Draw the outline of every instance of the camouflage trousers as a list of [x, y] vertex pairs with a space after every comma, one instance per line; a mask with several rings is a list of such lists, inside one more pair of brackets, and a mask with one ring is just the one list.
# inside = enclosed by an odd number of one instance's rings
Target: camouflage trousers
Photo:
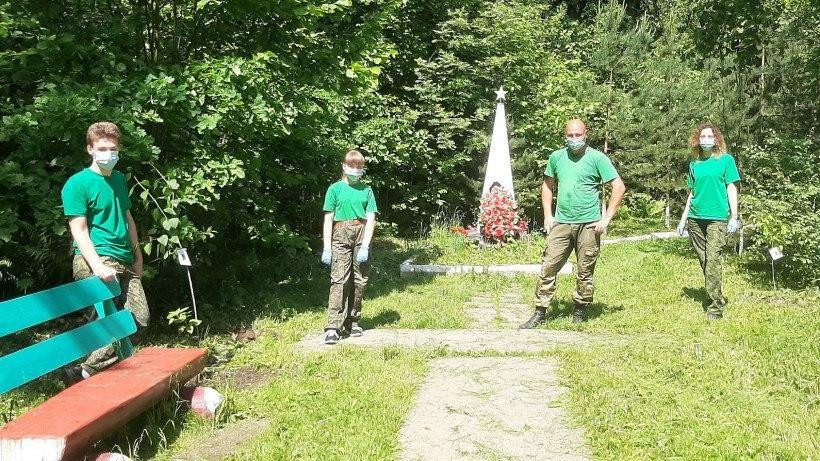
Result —
[[365, 225], [350, 225], [334, 229], [332, 237], [331, 283], [327, 311], [328, 321], [325, 330], [334, 329], [338, 331], [349, 330], [352, 323], [360, 320], [363, 293], [369, 278], [369, 263], [358, 264], [355, 259], [356, 255], [361, 247]]
[[708, 298], [707, 313], [722, 313], [727, 301], [722, 292], [722, 282], [723, 252], [727, 242], [727, 223], [722, 221], [695, 219], [689, 218], [687, 224], [690, 240], [698, 257], [705, 281], [705, 288]]
[[[140, 279], [134, 272], [132, 266], [108, 256], [100, 256], [103, 263], [117, 270], [117, 276], [121, 289], [121, 295], [113, 300], [118, 309], [128, 309], [133, 313], [137, 327], [137, 332], [129, 338], [134, 343], [138, 343], [150, 320], [150, 313], [144, 290]], [[113, 345], [109, 345], [93, 352], [81, 365], [87, 373], [92, 374], [99, 372], [115, 363], [119, 359]], [[93, 273], [84, 258], [80, 255], [76, 255], [73, 260], [73, 274], [75, 281], [91, 277]], [[96, 311], [91, 307], [92, 319], [96, 318]]]
[[576, 287], [573, 296], [574, 304], [583, 309], [593, 302], [594, 286], [594, 272], [600, 249], [600, 236], [595, 232], [594, 227], [591, 223], [573, 224], [557, 223], [549, 233], [547, 246], [544, 251], [542, 266], [538, 279], [535, 294], [535, 307], [548, 309], [556, 291], [557, 283], [557, 274], [566, 263], [570, 255], [574, 249], [577, 258]]

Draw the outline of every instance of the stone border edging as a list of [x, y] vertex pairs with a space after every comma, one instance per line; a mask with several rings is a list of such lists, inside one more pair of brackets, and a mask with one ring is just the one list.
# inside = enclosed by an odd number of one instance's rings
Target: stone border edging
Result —
[[[413, 264], [415, 257], [411, 257], [400, 264], [400, 273], [401, 277], [409, 276], [415, 273], [447, 275], [476, 274], [499, 274], [503, 275], [528, 274], [536, 274], [540, 272], [541, 264], [514, 264], [485, 266], [481, 265], [450, 265], [428, 264]], [[644, 235], [602, 240], [601, 245], [657, 239], [682, 238], [672, 231], [666, 232], [656, 232]], [[572, 262], [567, 262], [563, 268], [559, 271], [559, 275], [573, 274], [574, 268]]]

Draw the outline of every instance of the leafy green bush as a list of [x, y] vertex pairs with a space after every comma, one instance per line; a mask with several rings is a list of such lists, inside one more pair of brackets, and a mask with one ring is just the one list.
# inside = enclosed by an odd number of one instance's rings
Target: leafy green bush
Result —
[[653, 199], [650, 194], [642, 192], [631, 192], [625, 195], [623, 202], [618, 212], [619, 219], [642, 218], [663, 218], [665, 209], [664, 201]]
[[782, 271], [791, 282], [797, 284], [820, 284], [820, 150], [817, 145], [806, 139], [784, 139], [773, 137], [764, 146], [757, 146], [749, 151], [747, 158], [748, 181], [750, 189], [749, 196], [741, 199], [750, 205], [748, 221], [756, 226], [750, 236], [754, 243], [765, 247], [781, 246], [785, 255], [784, 265], [787, 270]]

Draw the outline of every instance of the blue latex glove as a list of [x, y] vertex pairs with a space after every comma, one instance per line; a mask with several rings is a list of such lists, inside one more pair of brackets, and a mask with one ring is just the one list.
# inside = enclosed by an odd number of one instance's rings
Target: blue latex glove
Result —
[[365, 247], [361, 247], [356, 256], [356, 262], [361, 264], [367, 262], [369, 257], [369, 249]]
[[685, 234], [686, 230], [686, 223], [685, 221], [681, 221], [677, 227], [676, 231], [678, 235], [682, 237]]
[[727, 225], [727, 231], [729, 234], [733, 234], [739, 231], [741, 224], [738, 218], [733, 218], [731, 219], [730, 219]]
[[330, 249], [324, 249], [322, 253], [321, 258], [321, 262], [324, 264], [329, 266], [331, 264], [332, 252]]

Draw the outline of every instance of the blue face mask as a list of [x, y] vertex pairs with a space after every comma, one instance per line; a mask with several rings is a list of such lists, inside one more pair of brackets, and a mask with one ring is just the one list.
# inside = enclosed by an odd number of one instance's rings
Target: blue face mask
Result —
[[98, 166], [103, 169], [108, 170], [112, 170], [115, 166], [119, 158], [118, 151], [94, 151], [94, 159]]
[[572, 150], [575, 151], [579, 150], [582, 147], [586, 144], [586, 139], [587, 138], [583, 137], [582, 138], [572, 139], [566, 139], [567, 146]]

